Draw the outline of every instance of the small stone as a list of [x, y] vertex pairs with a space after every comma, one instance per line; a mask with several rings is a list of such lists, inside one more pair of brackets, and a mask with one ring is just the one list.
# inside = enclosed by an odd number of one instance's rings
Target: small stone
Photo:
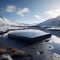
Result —
[[2, 56], [1, 54], [1, 58], [0, 56], [1, 60], [13, 60], [9, 54], [3, 54]]
[[6, 50], [4, 48], [0, 48], [0, 54], [2, 54], [6, 53]]
[[26, 59], [29, 60], [33, 60], [33, 59], [32, 55], [27, 55]]
[[11, 53], [11, 57], [14, 59], [17, 59], [23, 57], [18, 54], [13, 53], [12, 55]]
[[26, 53], [24, 51], [16, 49], [17, 48], [9, 48], [11, 49], [7, 49], [7, 52], [10, 54], [17, 54], [21, 56], [24, 56]]
[[43, 54], [42, 50], [41, 52], [40, 50], [40, 54]]
[[51, 46], [48, 47], [51, 48]]
[[41, 52], [37, 51], [37, 55], [40, 55], [40, 53]]

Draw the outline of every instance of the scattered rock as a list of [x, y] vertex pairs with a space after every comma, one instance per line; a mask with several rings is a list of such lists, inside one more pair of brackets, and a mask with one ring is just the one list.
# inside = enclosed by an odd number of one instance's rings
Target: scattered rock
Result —
[[43, 54], [42, 50], [41, 52], [40, 50], [40, 54]]
[[6, 50], [4, 48], [0, 48], [0, 55], [6, 53]]
[[51, 48], [51, 46], [48, 47]]
[[40, 53], [41, 52], [37, 51], [37, 55], [40, 55]]
[[13, 60], [9, 54], [2, 54], [0, 58], [2, 60]]
[[28, 54], [26, 57], [27, 60], [33, 60], [33, 56]]
[[[3, 60], [7, 60], [8, 59], [9, 60], [17, 59], [22, 57], [25, 56], [26, 53], [24, 51], [16, 49], [17, 48], [12, 48], [6, 49], [0, 48], [0, 53], [1, 59], [0, 60], [3, 59]], [[14, 59], [12, 59], [12, 58], [13, 58]]]
[[20, 54], [14, 53], [12, 55], [11, 53], [11, 57], [14, 59], [18, 59], [22, 57], [23, 56], [18, 55]]
[[8, 52], [11, 56], [11, 57], [15, 59], [20, 58], [24, 56], [25, 56], [26, 53], [23, 51], [19, 50], [15, 48], [11, 48], [7, 49], [7, 54]]

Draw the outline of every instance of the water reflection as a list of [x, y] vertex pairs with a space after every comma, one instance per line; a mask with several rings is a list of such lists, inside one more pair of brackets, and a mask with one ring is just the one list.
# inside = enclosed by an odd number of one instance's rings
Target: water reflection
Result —
[[52, 46], [55, 48], [51, 51], [58, 54], [60, 54], [60, 38], [54, 35], [52, 35], [51, 39], [48, 43], [52, 45]]
[[32, 38], [45, 35], [48, 35], [50, 33], [44, 33], [46, 32], [35, 29], [26, 29], [24, 30], [15, 31], [11, 34], [18, 36], [22, 36]]
[[52, 35], [51, 40], [49, 42], [51, 43], [55, 43], [60, 44], [60, 38], [56, 37], [58, 36]]

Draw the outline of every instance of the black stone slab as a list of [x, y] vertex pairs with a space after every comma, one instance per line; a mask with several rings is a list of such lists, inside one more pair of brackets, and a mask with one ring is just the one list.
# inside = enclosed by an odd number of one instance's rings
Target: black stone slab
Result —
[[13, 38], [17, 40], [20, 40], [26, 42], [30, 42], [28, 43], [32, 42], [30, 43], [41, 41], [43, 40], [51, 37], [51, 34], [50, 33], [46, 33], [42, 31], [35, 29], [28, 29], [24, 30], [16, 31], [12, 33], [10, 33], [8, 34], [8, 38]]
[[0, 35], [1, 35], [5, 32], [2, 31], [0, 31]]

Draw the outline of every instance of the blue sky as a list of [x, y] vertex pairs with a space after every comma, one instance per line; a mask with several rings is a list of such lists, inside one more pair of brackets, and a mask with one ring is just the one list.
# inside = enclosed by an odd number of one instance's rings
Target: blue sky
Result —
[[29, 24], [34, 23], [39, 23], [50, 18], [54, 18], [58, 16], [59, 14], [60, 16], [60, 0], [0, 0], [0, 16], [2, 16], [9, 19], [9, 20], [20, 23], [31, 23]]

